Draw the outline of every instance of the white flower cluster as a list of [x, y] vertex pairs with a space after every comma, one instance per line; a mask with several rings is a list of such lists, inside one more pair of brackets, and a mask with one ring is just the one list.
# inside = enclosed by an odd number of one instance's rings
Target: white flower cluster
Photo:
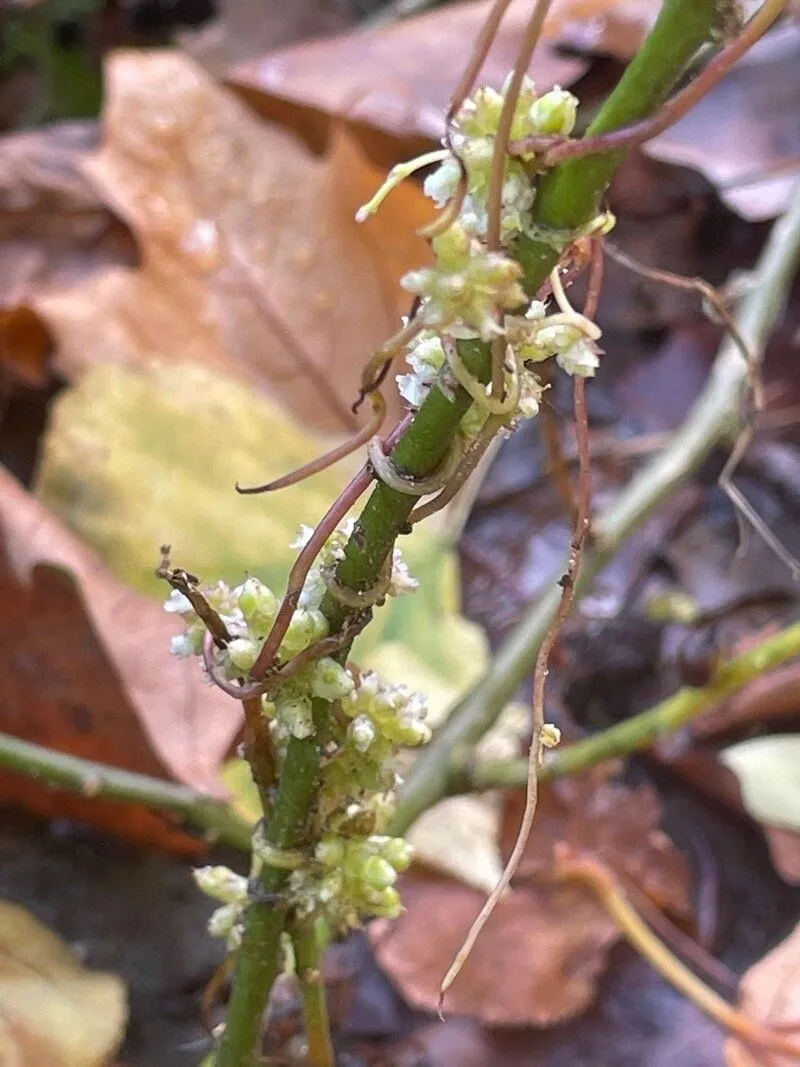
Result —
[[207, 895], [222, 904], [214, 911], [208, 923], [208, 929], [211, 936], [224, 938], [230, 950], [237, 948], [241, 941], [243, 919], [248, 899], [247, 879], [224, 866], [207, 866], [193, 870], [195, 880], [199, 888]]
[[557, 311], [548, 315], [544, 301], [533, 300], [523, 316], [507, 316], [505, 320], [505, 335], [508, 342], [518, 353], [518, 358], [524, 363], [538, 363], [554, 356], [561, 369], [573, 376], [592, 377], [599, 366], [597, 342], [601, 330], [582, 316], [572, 312]]
[[[217, 612], [233, 638], [225, 649], [214, 649], [215, 664], [228, 679], [246, 678], [257, 658], [265, 638], [275, 621], [281, 603], [272, 591], [256, 578], [252, 577], [232, 590], [223, 581], [201, 591], [210, 606]], [[265, 710], [290, 734], [303, 738], [314, 732], [311, 717], [311, 698], [318, 697], [331, 700], [346, 696], [353, 688], [352, 680], [344, 668], [331, 658], [321, 658], [301, 669], [264, 702]], [[343, 557], [346, 544], [356, 521], [348, 518], [330, 537], [310, 570], [277, 655], [278, 664], [282, 664], [328, 634], [328, 622], [320, 607], [326, 591], [324, 572]], [[183, 592], [173, 590], [165, 604], [165, 611], [181, 615], [186, 625], [186, 631], [172, 639], [171, 650], [176, 656], [202, 656], [206, 627]], [[391, 576], [387, 594], [395, 596], [416, 590], [418, 583], [410, 574], [399, 549], [394, 549]], [[303, 527], [292, 547], [302, 547], [313, 533], [311, 527]]]
[[[466, 232], [479, 239], [485, 239], [488, 219], [487, 206], [497, 129], [510, 78], [500, 92], [483, 87], [465, 102], [454, 121], [452, 144], [467, 172], [468, 190], [459, 218]], [[568, 135], [574, 127], [578, 100], [572, 94], [557, 87], [537, 98], [535, 84], [526, 76], [523, 81], [511, 128], [510, 140], [515, 141], [531, 136]], [[531, 210], [535, 197], [535, 176], [530, 175], [524, 164], [534, 159], [534, 152], [523, 159], [507, 159], [501, 198], [501, 240], [507, 246], [520, 234], [531, 230]], [[440, 207], [444, 207], [457, 193], [461, 177], [461, 166], [449, 155], [425, 181], [424, 191]]]
[[414, 747], [427, 743], [432, 733], [426, 721], [427, 709], [423, 698], [404, 686], [394, 686], [381, 681], [374, 672], [360, 672], [352, 690], [340, 705], [346, 723], [340, 731], [334, 755], [323, 768], [323, 817], [326, 824], [345, 830], [356, 824], [367, 828], [370, 833], [383, 827], [392, 813], [393, 791], [398, 782], [393, 766], [393, 758], [398, 746]]
[[315, 849], [313, 861], [292, 873], [289, 881], [290, 891], [299, 915], [324, 914], [333, 931], [340, 933], [358, 926], [365, 916], [396, 917], [402, 910], [400, 898], [395, 885], [398, 873], [409, 867], [413, 848], [403, 839], [374, 834], [363, 837], [350, 838], [329, 834], [322, 837]]
[[418, 315], [427, 327], [439, 330], [466, 327], [487, 341], [503, 331], [496, 319], [497, 308], [514, 308], [525, 302], [525, 294], [519, 282], [522, 273], [520, 265], [513, 259], [503, 253], [487, 251], [480, 241], [468, 232], [459, 219], [431, 242], [436, 261], [434, 266], [411, 271], [400, 280], [404, 289], [422, 298]]
[[[313, 839], [320, 841], [313, 855], [279, 853], [265, 842], [260, 827], [254, 835], [252, 875], [257, 878], [264, 864], [278, 864], [292, 870], [287, 889], [288, 903], [299, 913], [323, 912], [334, 930], [346, 930], [366, 916], [394, 916], [401, 907], [395, 884], [397, 873], [409, 865], [411, 846], [382, 834], [394, 810], [394, 789], [398, 782], [393, 765], [398, 747], [422, 745], [430, 738], [424, 701], [406, 687], [383, 684], [374, 673], [349, 669], [328, 656], [306, 664], [261, 699], [281, 760], [289, 737], [304, 738], [314, 734], [313, 699], [318, 698], [337, 704], [326, 725], [321, 781], [314, 814]], [[280, 603], [271, 590], [252, 577], [233, 590], [221, 582], [202, 592], [233, 636], [226, 650], [216, 651], [216, 666], [230, 678], [246, 678], [276, 617]], [[342, 559], [354, 525], [349, 519], [330, 536], [307, 578], [278, 655], [282, 663], [327, 634], [329, 627], [320, 607], [327, 588], [323, 573]], [[203, 867], [194, 873], [199, 887], [220, 903], [209, 923], [210, 933], [225, 938], [231, 950], [239, 946], [248, 902], [248, 880], [223, 867]], [[185, 594], [172, 592], [165, 609], [182, 615], [187, 631], [173, 642], [173, 652], [181, 656], [202, 655], [205, 629]], [[396, 549], [388, 593], [398, 595], [418, 588]], [[303, 547], [314, 531], [304, 526], [294, 547]]]

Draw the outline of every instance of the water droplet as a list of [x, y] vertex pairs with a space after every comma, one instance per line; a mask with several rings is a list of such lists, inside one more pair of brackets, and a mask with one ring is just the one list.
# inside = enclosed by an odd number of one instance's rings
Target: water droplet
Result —
[[210, 219], [199, 219], [185, 232], [181, 241], [181, 247], [185, 253], [202, 272], [208, 273], [218, 269], [221, 262], [221, 254], [220, 239], [217, 225], [215, 221]]

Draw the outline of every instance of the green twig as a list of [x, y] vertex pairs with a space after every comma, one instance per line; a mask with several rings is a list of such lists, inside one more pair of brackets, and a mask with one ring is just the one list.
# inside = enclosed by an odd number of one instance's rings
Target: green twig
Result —
[[[215, 1067], [245, 1067], [252, 1063], [261, 1031], [263, 1015], [269, 993], [281, 967], [281, 937], [288, 912], [281, 895], [290, 872], [282, 868], [265, 866], [262, 872], [260, 897], [252, 901], [248, 908], [243, 939], [237, 954], [233, 988], [226, 1025], [215, 1060]], [[294, 850], [303, 844], [318, 781], [320, 757], [315, 742], [293, 738], [289, 743], [277, 798], [266, 832], [266, 841], [277, 850]], [[316, 700], [314, 710], [315, 724], [328, 715], [328, 702]]]
[[[720, 0], [666, 0], [652, 33], [593, 126], [593, 133], [629, 123], [652, 112], [662, 103], [699, 47], [713, 37], [720, 13]], [[263, 919], [256, 904], [249, 909], [243, 943], [239, 951], [228, 1021], [215, 1067], [243, 1067], [251, 1062], [263, 1012], [278, 967], [279, 935], [284, 919], [280, 909], [273, 909], [271, 923]], [[338, 585], [361, 592], [374, 585], [399, 533], [403, 530], [415, 500], [380, 483], [367, 502], [335, 574]], [[392, 462], [400, 472], [419, 479], [432, 473], [445, 459], [460, 421], [472, 400], [460, 387], [450, 399], [440, 389], [432, 389], [409, 427], [392, 452]], [[292, 742], [283, 765], [275, 813], [266, 831], [269, 842], [277, 848], [295, 848], [302, 845], [311, 813], [320, 758], [320, 737]], [[547, 193], [548, 210], [539, 209], [537, 222], [543, 228], [568, 226], [571, 230], [585, 226], [596, 215], [596, 206], [621, 156], [616, 153], [613, 160], [595, 156], [568, 164], [579, 188], [579, 196], [568, 182], [562, 194]], [[562, 251], [547, 241], [519, 242], [518, 253], [525, 269], [527, 292], [537, 293]], [[491, 369], [491, 353], [487, 345], [468, 341], [459, 351], [470, 372], [486, 381]], [[350, 610], [329, 594], [321, 605], [333, 632], [339, 632]], [[266, 891], [280, 890], [286, 873], [266, 870], [262, 879]], [[279, 814], [286, 824], [281, 830]]]
[[[685, 688], [648, 710], [582, 741], [564, 747], [549, 754], [539, 772], [539, 780], [544, 781], [581, 772], [605, 761], [621, 757], [650, 746], [661, 737], [675, 732], [700, 715], [742, 689], [750, 682], [800, 655], [800, 622], [760, 643], [754, 648], [720, 667], [711, 683], [703, 688]], [[457, 793], [487, 789], [525, 786], [528, 761], [521, 758], [502, 761], [470, 762], [456, 769], [450, 783], [450, 792]]]
[[[736, 344], [727, 338], [720, 348], [706, 386], [681, 427], [661, 454], [646, 464], [609, 509], [593, 524], [597, 548], [584, 557], [576, 589], [579, 596], [586, 592], [599, 572], [653, 511], [704, 461], [714, 447], [734, 437], [744, 424], [743, 400], [749, 385], [749, 370]], [[451, 768], [460, 762], [493, 723], [531, 669], [559, 599], [558, 574], [553, 577], [551, 590], [529, 611], [500, 650], [487, 672], [453, 710], [446, 723], [415, 763], [401, 793], [391, 832], [403, 833], [420, 814], [448, 792]], [[743, 301], [737, 318], [738, 329], [756, 359], [761, 357], [774, 323], [780, 314], [800, 258], [800, 183], [785, 216], [776, 223], [757, 265], [752, 288]]]
[[251, 827], [232, 812], [226, 804], [196, 790], [146, 775], [134, 773], [46, 748], [7, 734], [0, 734], [0, 767], [35, 779], [49, 786], [65, 789], [92, 799], [138, 804], [177, 815], [182, 820], [206, 832], [210, 841], [218, 841], [249, 851], [251, 839]]
[[[710, 685], [700, 688], [684, 688], [655, 707], [595, 735], [549, 754], [538, 775], [544, 781], [579, 773], [608, 760], [619, 758], [652, 745], [657, 739], [674, 732], [745, 687], [750, 682], [800, 655], [800, 622], [766, 639], [754, 648], [720, 667]], [[245, 851], [250, 849], [251, 828], [220, 803], [194, 790], [55, 751], [0, 733], [0, 766], [51, 785], [102, 800], [136, 803], [153, 809], [173, 812], [195, 826], [208, 830], [217, 839]], [[527, 760], [521, 759], [475, 762], [469, 758], [453, 761], [448, 787], [451, 794], [495, 788], [519, 787], [525, 784]]]
[[295, 965], [303, 1006], [308, 1052], [307, 1058], [310, 1067], [334, 1067], [335, 1059], [330, 1032], [330, 1027], [322, 968], [327, 941], [323, 924], [319, 922], [297, 923], [292, 929], [292, 942], [294, 947]]

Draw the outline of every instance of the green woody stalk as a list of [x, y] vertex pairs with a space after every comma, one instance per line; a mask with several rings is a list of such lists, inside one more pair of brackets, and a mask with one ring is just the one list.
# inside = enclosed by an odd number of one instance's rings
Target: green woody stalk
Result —
[[[370, 444], [370, 462], [305, 543], [282, 604], [252, 578], [236, 591], [221, 586], [202, 594], [183, 572], [164, 571], [176, 587], [170, 607], [184, 616], [189, 627], [175, 651], [203, 655], [212, 680], [243, 700], [248, 718], [247, 754], [263, 799], [266, 816], [254, 839], [252, 876], [247, 881], [216, 867], [197, 874], [201, 885], [221, 902], [214, 923], [235, 950], [236, 966], [228, 1017], [214, 1061], [217, 1067], [243, 1067], [253, 1062], [269, 992], [293, 940], [306, 1009], [310, 1053], [315, 1067], [328, 1067], [333, 1061], [319, 972], [328, 930], [346, 929], [368, 914], [395, 914], [400, 903], [391, 883], [410, 858], [404, 841], [384, 835], [393, 778], [389, 768], [394, 745], [419, 743], [427, 737], [414, 697], [343, 666], [357, 630], [368, 622], [373, 604], [412, 585], [395, 555], [394, 540], [409, 527], [417, 497], [450, 480], [452, 458], [464, 474], [493, 431], [536, 413], [541, 386], [529, 366], [552, 355], [569, 374], [590, 375], [596, 365], [596, 327], [559, 299], [560, 311], [550, 317], [536, 295], [575, 240], [596, 230], [599, 201], [621, 157], [620, 151], [570, 161], [539, 179], [534, 152], [506, 162], [502, 215], [496, 165], [488, 179], [488, 154], [506, 148], [496, 133], [503, 121], [511, 139], [571, 132], [575, 102], [559, 89], [542, 97], [517, 72], [510, 101], [488, 91], [457, 108], [441, 168], [430, 182], [449, 206], [433, 242], [437, 267], [408, 276], [404, 284], [421, 298], [417, 317], [405, 327], [395, 348], [408, 347], [416, 374], [405, 383], [415, 416], [386, 442]], [[658, 109], [700, 47], [715, 40], [732, 8], [719, 0], [666, 0], [652, 33], [588, 132], [598, 135], [648, 116]], [[336, 527], [374, 475], [377, 484], [354, 526]], [[487, 204], [490, 230], [501, 222], [501, 248], [485, 241]], [[505, 318], [505, 361], [500, 314], [522, 307], [528, 313]], [[533, 6], [531, 26], [540, 20], [548, 4], [542, 0]], [[379, 416], [375, 378], [364, 385]], [[491, 394], [479, 384], [494, 378]]]

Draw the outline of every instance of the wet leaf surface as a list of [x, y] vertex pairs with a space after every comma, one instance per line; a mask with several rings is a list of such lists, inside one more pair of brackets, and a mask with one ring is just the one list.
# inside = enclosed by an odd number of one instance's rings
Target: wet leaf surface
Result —
[[316, 524], [355, 469], [352, 460], [272, 496], [240, 496], [234, 484], [258, 485], [306, 463], [326, 448], [324, 443], [271, 401], [238, 382], [199, 365], [165, 363], [139, 368], [101, 364], [87, 371], [77, 385], [63, 392], [53, 407], [37, 478], [37, 492], [41, 500], [102, 557], [118, 579], [159, 598], [169, 590], [155, 575], [160, 545], [171, 545], [173, 561], [210, 582], [220, 577], [238, 584], [249, 571], [281, 590], [297, 551], [290, 547], [301, 523]]
[[58, 370], [70, 378], [96, 362], [141, 365], [151, 359], [189, 361], [230, 373], [279, 398], [308, 423], [329, 432], [350, 428], [361, 363], [396, 328], [409, 303], [397, 280], [407, 270], [426, 261], [425, 245], [413, 230], [431, 217], [430, 207], [413, 184], [399, 190], [375, 224], [358, 228], [352, 216], [382, 180], [381, 172], [366, 162], [343, 131], [333, 133], [329, 154], [322, 160], [313, 159], [291, 134], [263, 125], [230, 93], [220, 88], [184, 55], [166, 52], [118, 53], [108, 62], [102, 148], [81, 164], [93, 191], [130, 226], [141, 252], [142, 268], [103, 270], [73, 289], [38, 293], [33, 305], [55, 338]]
[[44, 289], [69, 287], [108, 265], [132, 265], [136, 259], [135, 245], [127, 228], [109, 211], [80, 170], [80, 159], [97, 146], [98, 136], [96, 125], [88, 122], [56, 124], [45, 129], [10, 136], [0, 140], [0, 380], [42, 389], [51, 379], [49, 360], [52, 340], [40, 319], [35, 315], [28, 301]]
[[[331, 116], [343, 116], [356, 127], [357, 135], [372, 157], [384, 160], [399, 148], [439, 140], [444, 132], [443, 116], [456, 80], [455, 71], [463, 66], [491, 4], [483, 2], [457, 4], [373, 30], [301, 43], [234, 69], [229, 80], [265, 116], [301, 129], [302, 135], [319, 144]], [[481, 80], [499, 89], [516, 53], [529, 10], [524, 0], [513, 0]], [[587, 69], [583, 59], [559, 55], [549, 39], [537, 50], [529, 73], [540, 86], [570, 85]], [[558, 33], [573, 5], [582, 17], [604, 5], [569, 2], [554, 10], [548, 36]]]

